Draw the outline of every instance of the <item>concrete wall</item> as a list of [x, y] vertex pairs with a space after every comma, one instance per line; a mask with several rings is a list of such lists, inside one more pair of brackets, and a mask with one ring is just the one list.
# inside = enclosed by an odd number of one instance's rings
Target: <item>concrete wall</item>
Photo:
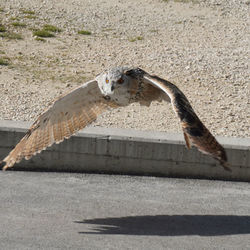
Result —
[[[223, 144], [226, 149], [232, 169], [232, 173], [226, 171], [214, 160], [208, 156], [202, 154], [194, 148], [187, 150], [184, 144], [183, 136], [180, 134], [173, 134], [158, 132], [145, 132], [132, 130], [99, 128], [90, 127], [85, 129], [72, 138], [50, 148], [37, 155], [28, 161], [24, 160], [15, 166], [16, 169], [55, 171], [89, 172], [108, 173], [154, 175], [180, 177], [206, 178], [232, 180], [250, 181], [250, 138], [216, 138]], [[3, 159], [8, 153], [24, 135], [30, 124], [26, 122], [0, 121], [0, 159]]]

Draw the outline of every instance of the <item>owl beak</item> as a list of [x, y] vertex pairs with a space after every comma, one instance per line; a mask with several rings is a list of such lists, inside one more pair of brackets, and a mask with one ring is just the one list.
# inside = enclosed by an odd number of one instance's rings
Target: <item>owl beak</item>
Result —
[[112, 83], [111, 88], [112, 93], [113, 92], [115, 87], [114, 88], [114, 83]]
[[104, 99], [108, 101], [111, 99], [110, 96], [106, 95], [107, 96], [103, 96]]

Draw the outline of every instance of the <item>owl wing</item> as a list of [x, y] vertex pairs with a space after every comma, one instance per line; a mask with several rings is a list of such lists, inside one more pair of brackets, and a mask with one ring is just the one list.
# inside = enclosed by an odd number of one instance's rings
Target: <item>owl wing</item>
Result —
[[[227, 156], [225, 151], [223, 147], [219, 144], [215, 138], [200, 120], [196, 113], [194, 111], [188, 100], [178, 87], [168, 81], [162, 79], [157, 76], [153, 76], [138, 68], [128, 71], [127, 74], [155, 87], [167, 94], [171, 101], [174, 110], [178, 117], [179, 117], [184, 134], [184, 138], [188, 149], [193, 145], [197, 147], [199, 151], [209, 155], [218, 160], [225, 170], [231, 171], [231, 170], [227, 161]], [[151, 99], [151, 97], [148, 98]]]
[[95, 80], [92, 80], [78, 87], [69, 93], [61, 97], [54, 102], [51, 107], [39, 116], [22, 139], [3, 161], [5, 164], [3, 170], [13, 166], [14, 164], [19, 162], [24, 158], [27, 160], [38, 153], [55, 143], [59, 143], [66, 139], [95, 120], [99, 114], [106, 110], [109, 107], [116, 107], [117, 105], [110, 101], [104, 99]]

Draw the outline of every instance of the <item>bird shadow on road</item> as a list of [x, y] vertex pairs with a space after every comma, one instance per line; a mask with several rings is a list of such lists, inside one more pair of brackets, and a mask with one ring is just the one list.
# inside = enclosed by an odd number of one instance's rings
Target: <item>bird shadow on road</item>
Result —
[[131, 235], [172, 236], [196, 235], [205, 236], [235, 235], [240, 234], [250, 234], [250, 216], [220, 215], [158, 215], [154, 216], [148, 215], [143, 216], [133, 216], [123, 217], [103, 218], [89, 219], [81, 221], [76, 221], [76, 223], [81, 223], [90, 225], [96, 225], [95, 227], [91, 226], [90, 231], [80, 232], [78, 234], [108, 234]]

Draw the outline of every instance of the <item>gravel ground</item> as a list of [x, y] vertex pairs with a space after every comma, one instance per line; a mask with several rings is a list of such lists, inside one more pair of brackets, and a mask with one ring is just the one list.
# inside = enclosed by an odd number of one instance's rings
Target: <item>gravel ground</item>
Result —
[[[116, 0], [103, 1], [81, 0], [10, 0], [6, 1], [0, 0], [0, 21], [9, 32], [15, 32], [21, 34], [23, 39], [17, 40], [0, 37], [0, 56], [9, 62], [9, 66], [0, 66], [0, 119], [25, 120], [34, 120], [41, 111], [57, 96], [93, 77], [105, 69], [118, 65], [137, 66], [141, 67], [150, 73], [156, 74], [175, 83], [187, 96], [201, 119], [212, 132], [217, 135], [244, 137], [250, 137], [250, 113], [249, 30], [250, 0], [244, 0], [207, 0], [171, 0], [167, 1], [157, 0], [126, 1]], [[114, 127], [177, 132], [181, 131], [178, 121], [169, 104], [154, 102], [150, 108], [142, 107], [136, 104], [125, 108], [121, 108], [104, 114], [95, 122], [94, 126]], [[37, 41], [33, 35], [32, 30], [42, 28], [44, 24], [51, 24], [63, 29], [52, 38], [45, 38], [45, 41]], [[91, 35], [79, 35], [78, 31], [83, 29], [91, 31]], [[26, 27], [13, 27], [12, 22], [26, 23]]]

